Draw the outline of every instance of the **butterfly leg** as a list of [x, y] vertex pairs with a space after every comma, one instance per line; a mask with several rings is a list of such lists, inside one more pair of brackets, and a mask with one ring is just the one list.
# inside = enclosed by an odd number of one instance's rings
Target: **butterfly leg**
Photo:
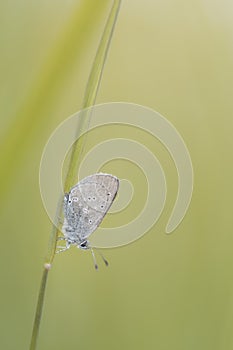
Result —
[[[56, 254], [59, 253], [63, 252], [69, 249], [71, 244], [70, 243], [66, 241], [66, 246], [65, 247], [63, 246], [58, 246], [56, 247], [60, 249], [61, 250], [57, 250], [56, 253]], [[65, 240], [65, 238], [61, 237], [59, 237], [58, 240]]]
[[62, 240], [66, 240], [66, 238], [62, 236], [61, 236], [57, 238], [57, 241]]

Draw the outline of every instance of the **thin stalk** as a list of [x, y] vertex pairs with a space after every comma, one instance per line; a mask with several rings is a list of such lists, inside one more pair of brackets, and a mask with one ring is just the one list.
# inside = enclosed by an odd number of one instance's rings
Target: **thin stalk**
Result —
[[[98, 91], [106, 59], [113, 33], [119, 11], [121, 0], [115, 0], [111, 9], [100, 43], [94, 60], [89, 78], [87, 84], [83, 102], [83, 110], [77, 132], [77, 136], [84, 130], [88, 129], [91, 113], [90, 109], [87, 108], [94, 105]], [[56, 221], [52, 228], [46, 257], [40, 287], [36, 311], [31, 339], [30, 350], [35, 350], [36, 348], [39, 332], [45, 294], [48, 273], [51, 267], [55, 254], [58, 234], [59, 232], [58, 227], [58, 218], [60, 215], [62, 208], [62, 197], [58, 204]], [[86, 136], [79, 139], [73, 144], [71, 156], [69, 165], [65, 181], [65, 192], [73, 185], [73, 181], [75, 178], [80, 161], [82, 152]]]
[[[109, 49], [121, 2], [121, 0], [115, 0], [111, 10], [101, 38], [100, 42], [92, 67], [86, 87], [82, 107], [82, 112], [80, 116], [80, 124], [77, 131], [77, 137], [85, 131], [87, 131], [91, 116], [91, 109], [87, 107], [94, 106], [96, 99], [97, 95], [103, 72], [104, 66]], [[70, 160], [69, 169], [66, 177], [65, 186], [65, 192], [68, 191], [73, 184], [77, 173], [77, 170], [81, 161], [81, 155], [87, 134], [85, 136], [75, 142], [72, 148], [71, 158]]]

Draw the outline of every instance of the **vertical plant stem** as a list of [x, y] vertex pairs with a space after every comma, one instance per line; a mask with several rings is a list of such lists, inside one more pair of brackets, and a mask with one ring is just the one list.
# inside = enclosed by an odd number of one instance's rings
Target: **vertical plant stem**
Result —
[[[98, 91], [106, 59], [113, 33], [119, 11], [121, 0], [115, 0], [111, 9], [100, 43], [94, 60], [89, 78], [87, 84], [82, 107], [83, 109], [77, 131], [77, 136], [81, 134], [84, 130], [87, 131], [91, 114], [89, 107], [94, 105]], [[45, 294], [47, 277], [53, 261], [56, 249], [57, 239], [59, 231], [57, 227], [59, 226], [58, 219], [62, 209], [62, 197], [58, 203], [56, 220], [52, 228], [43, 272], [40, 287], [36, 311], [31, 339], [30, 350], [35, 350], [36, 348], [39, 332]], [[75, 178], [80, 161], [81, 155], [84, 145], [86, 134], [85, 137], [76, 140], [72, 147], [72, 151], [69, 165], [65, 181], [65, 192], [72, 186]]]
[[30, 350], [32, 350], [36, 349], [37, 339], [38, 339], [38, 335], [40, 324], [42, 314], [42, 310], [45, 292], [46, 285], [48, 273], [49, 270], [46, 268], [44, 268], [41, 281], [40, 287], [37, 304], [36, 312], [34, 321], [34, 325], [31, 339]]
[[[84, 96], [82, 108], [82, 112], [80, 118], [80, 123], [79, 127], [77, 131], [77, 138], [82, 132], [87, 131], [91, 115], [91, 109], [87, 107], [94, 106], [102, 75], [107, 55], [110, 45], [120, 6], [121, 0], [115, 0], [111, 10], [99, 45], [97, 51], [92, 67], [87, 84]], [[77, 139], [72, 148], [72, 152], [68, 171], [65, 183], [65, 191], [68, 191], [73, 184], [76, 176], [77, 170], [81, 161], [81, 155], [85, 141], [85, 137], [80, 138], [82, 139]]]

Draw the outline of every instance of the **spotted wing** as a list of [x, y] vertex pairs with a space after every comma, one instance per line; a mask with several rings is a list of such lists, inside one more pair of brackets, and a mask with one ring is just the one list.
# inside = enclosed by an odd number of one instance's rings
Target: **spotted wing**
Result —
[[119, 187], [119, 181], [114, 175], [99, 173], [86, 177], [71, 189], [67, 202], [65, 215], [68, 223], [76, 233], [80, 240], [86, 239], [89, 235], [97, 229], [113, 202]]

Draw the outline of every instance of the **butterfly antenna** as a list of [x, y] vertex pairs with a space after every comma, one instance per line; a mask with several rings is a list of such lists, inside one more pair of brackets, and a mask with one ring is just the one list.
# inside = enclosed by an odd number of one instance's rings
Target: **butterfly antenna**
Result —
[[100, 255], [106, 266], [109, 266], [109, 263], [108, 262], [100, 251], [96, 248], [95, 248], [97, 251], [99, 255]]
[[98, 270], [98, 267], [95, 256], [93, 249], [94, 248], [90, 248], [92, 255], [94, 263], [95, 269]]

